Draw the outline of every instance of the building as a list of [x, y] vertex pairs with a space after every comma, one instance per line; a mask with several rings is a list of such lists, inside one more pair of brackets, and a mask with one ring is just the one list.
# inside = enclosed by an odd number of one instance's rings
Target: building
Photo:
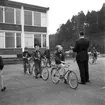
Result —
[[31, 5], [23, 3], [6, 0], [0, 0], [0, 54], [5, 54], [10, 53], [10, 54], [14, 53], [18, 53], [24, 51], [24, 48], [27, 47], [32, 50], [33, 48], [34, 50], [34, 45], [37, 43], [41, 45], [41, 48], [46, 48], [44, 47], [49, 46], [49, 37], [47, 31], [47, 16], [49, 8], [42, 7], [33, 5]]

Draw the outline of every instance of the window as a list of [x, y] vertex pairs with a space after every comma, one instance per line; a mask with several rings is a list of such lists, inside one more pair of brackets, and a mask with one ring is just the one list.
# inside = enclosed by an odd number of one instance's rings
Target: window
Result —
[[44, 34], [43, 37], [43, 47], [46, 47], [46, 34]]
[[5, 7], [5, 23], [10, 23], [10, 24], [14, 23], [14, 9], [12, 8]]
[[23, 24], [27, 25], [32, 26], [32, 11], [26, 11], [25, 9], [24, 13], [24, 17], [25, 23]]
[[15, 46], [15, 38], [14, 33], [10, 32], [5, 32], [5, 47], [8, 48], [14, 48]]
[[20, 9], [16, 9], [16, 24], [20, 24], [19, 25], [21, 24], [21, 13]]
[[16, 48], [21, 48], [21, 33], [16, 33]]
[[4, 48], [4, 36], [3, 32], [0, 32], [0, 48]]
[[34, 26], [41, 26], [41, 13], [38, 12], [34, 12]]
[[33, 48], [34, 44], [34, 41], [33, 34], [25, 34], [25, 47], [32, 48]]
[[47, 27], [47, 15], [45, 13], [41, 13], [41, 26], [43, 27]]
[[4, 8], [0, 7], [0, 22], [3, 23], [3, 9]]
[[39, 44], [41, 47], [41, 34], [34, 34], [34, 46], [35, 48], [35, 44]]

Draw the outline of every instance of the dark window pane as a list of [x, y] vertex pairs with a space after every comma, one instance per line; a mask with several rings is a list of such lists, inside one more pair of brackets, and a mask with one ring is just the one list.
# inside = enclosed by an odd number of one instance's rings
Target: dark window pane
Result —
[[32, 12], [30, 11], [25, 11], [24, 13], [25, 25], [32, 25]]
[[34, 26], [41, 26], [41, 13], [35, 12], [34, 13]]
[[5, 44], [6, 48], [14, 48], [15, 46], [15, 42], [14, 33], [8, 32], [6, 32], [5, 35]]
[[21, 34], [20, 33], [16, 33], [16, 46], [17, 48], [21, 48]]
[[46, 35], [43, 35], [43, 47], [46, 47]]
[[7, 8], [6, 6], [5, 11], [5, 22], [8, 23], [14, 23], [14, 9], [12, 8]]
[[16, 9], [16, 24], [21, 24], [21, 11], [18, 9]]
[[0, 22], [3, 22], [3, 9], [4, 8], [0, 7]]
[[41, 47], [41, 34], [34, 34], [34, 46], [35, 48], [35, 44], [39, 44]]

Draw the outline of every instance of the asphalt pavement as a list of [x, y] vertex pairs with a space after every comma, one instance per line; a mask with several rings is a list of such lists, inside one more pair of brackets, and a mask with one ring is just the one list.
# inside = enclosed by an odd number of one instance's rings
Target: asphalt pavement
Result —
[[[90, 79], [91, 82], [86, 84], [87, 85], [79, 85], [77, 89], [75, 90], [74, 90], [69, 87], [69, 85], [63, 83], [62, 81], [58, 84], [56, 84], [52, 83], [51, 78], [51, 77], [46, 81], [42, 80], [41, 78], [37, 79], [36, 80], [33, 76], [26, 74], [28, 75], [24, 75], [22, 67], [23, 66], [19, 64], [15, 65], [6, 65], [4, 68], [4, 74], [3, 72], [5, 82], [7, 89], [5, 92], [0, 92], [0, 105], [105, 105], [105, 88], [101, 88], [105, 86], [105, 58], [98, 58], [98, 59], [97, 63], [93, 65], [89, 65], [89, 69]], [[66, 61], [71, 63], [71, 65], [70, 69], [71, 69], [76, 72], [76, 73], [79, 79], [79, 71], [76, 62], [69, 60]], [[49, 71], [50, 73], [50, 68]]]

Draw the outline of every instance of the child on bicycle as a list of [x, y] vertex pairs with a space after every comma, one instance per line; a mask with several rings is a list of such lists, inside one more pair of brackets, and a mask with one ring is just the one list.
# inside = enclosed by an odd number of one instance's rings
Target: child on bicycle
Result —
[[33, 56], [35, 65], [35, 78], [37, 79], [38, 74], [40, 74], [40, 78], [42, 78], [41, 73], [41, 61], [42, 55], [40, 51], [39, 52], [40, 45], [39, 44], [35, 44], [35, 52], [33, 52]]
[[95, 47], [93, 47], [92, 51], [92, 55], [94, 60], [92, 61], [94, 62], [95, 59], [96, 61], [97, 57], [97, 51]]
[[[59, 69], [57, 70], [61, 70], [59, 71], [63, 72], [61, 75], [61, 78], [63, 76], [64, 72], [63, 70], [64, 70], [63, 67], [64, 67], [63, 62], [65, 62], [65, 57], [63, 52], [62, 51], [63, 49], [61, 45], [57, 45], [56, 47], [55, 58], [55, 63], [58, 67]], [[64, 82], [67, 83], [66, 80], [66, 78]]]
[[[22, 53], [23, 61], [24, 73], [25, 74], [26, 74], [27, 68], [26, 69], [26, 64], [27, 64], [29, 59], [31, 56], [29, 52], [27, 47], [25, 47], [25, 51]], [[30, 69], [29, 72], [30, 74]]]
[[51, 63], [50, 56], [50, 51], [47, 46], [46, 49], [44, 53], [44, 55], [47, 59], [50, 67], [51, 67]]

